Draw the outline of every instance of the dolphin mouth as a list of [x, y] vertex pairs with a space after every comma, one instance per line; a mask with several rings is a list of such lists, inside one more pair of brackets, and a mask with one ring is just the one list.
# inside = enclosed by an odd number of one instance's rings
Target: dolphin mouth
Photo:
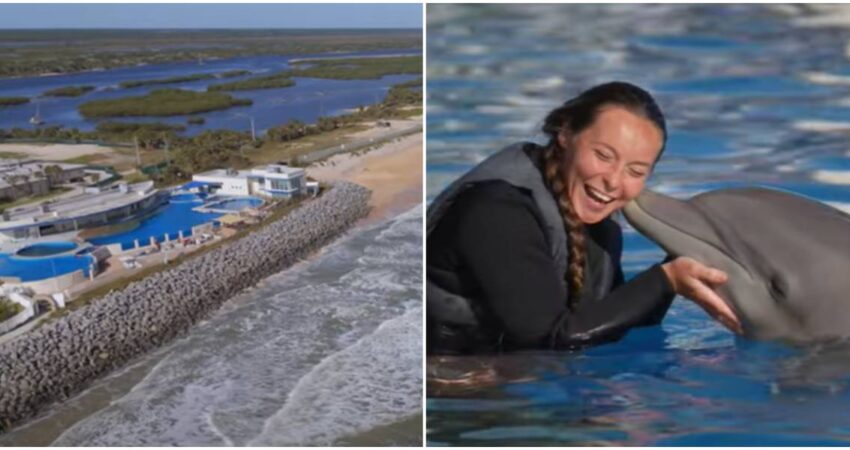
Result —
[[669, 253], [677, 255], [684, 255], [688, 253], [685, 248], [676, 248], [686, 246], [690, 243], [685, 240], [677, 241], [675, 232], [690, 237], [693, 242], [700, 242], [710, 246], [730, 260], [737, 262], [735, 258], [726, 251], [720, 243], [718, 233], [701, 212], [685, 201], [650, 191], [645, 189], [639, 196], [624, 207], [624, 214], [631, 225], [657, 243]]
[[[710, 265], [725, 271], [730, 275], [730, 281], [735, 274], [753, 282], [754, 278], [751, 272], [733, 256], [723, 244], [717, 231], [706, 217], [704, 213], [687, 202], [647, 190], [644, 190], [637, 198], [626, 205], [623, 210], [625, 217], [635, 229], [655, 242], [669, 254], [675, 256], [689, 256], [704, 264]], [[740, 316], [738, 307], [726, 296], [720, 297]]]

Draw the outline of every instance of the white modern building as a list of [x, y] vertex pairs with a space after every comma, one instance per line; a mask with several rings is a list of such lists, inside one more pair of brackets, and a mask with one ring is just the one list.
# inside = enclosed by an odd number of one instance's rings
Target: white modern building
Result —
[[193, 181], [210, 185], [217, 193], [226, 195], [243, 196], [257, 195], [266, 197], [289, 198], [303, 195], [306, 191], [306, 171], [302, 168], [296, 168], [280, 164], [273, 164], [248, 170], [219, 169], [193, 175]]

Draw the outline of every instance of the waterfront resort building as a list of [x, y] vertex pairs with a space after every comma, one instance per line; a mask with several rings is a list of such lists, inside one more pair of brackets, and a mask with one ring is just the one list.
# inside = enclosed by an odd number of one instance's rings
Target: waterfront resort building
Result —
[[22, 206], [3, 211], [0, 217], [0, 242], [14, 242], [57, 234], [77, 231], [83, 229], [108, 225], [140, 217], [151, 212], [168, 200], [168, 192], [155, 189], [152, 181], [129, 185], [122, 182], [105, 188], [93, 187], [86, 188], [79, 194], [34, 205]]
[[0, 159], [0, 199], [11, 200], [29, 196], [45, 195], [56, 185], [79, 181], [83, 181], [85, 174], [85, 165], [64, 163], [44, 162], [32, 160]]
[[296, 168], [281, 164], [271, 164], [249, 170], [219, 169], [193, 175], [193, 185], [208, 185], [212, 191], [218, 194], [241, 196], [257, 195], [266, 197], [283, 198], [289, 198], [303, 195], [306, 191], [306, 171], [302, 168]]

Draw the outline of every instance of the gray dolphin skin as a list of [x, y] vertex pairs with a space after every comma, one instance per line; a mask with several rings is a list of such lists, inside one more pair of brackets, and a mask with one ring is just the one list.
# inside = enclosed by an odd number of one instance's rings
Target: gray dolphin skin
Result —
[[740, 318], [745, 336], [757, 339], [771, 339], [800, 343], [838, 339], [850, 336], [850, 216], [825, 204], [783, 191], [760, 188], [735, 188], [707, 192], [686, 200], [675, 199], [646, 189], [623, 209], [627, 220], [641, 233], [656, 243], [672, 256], [687, 256], [726, 272], [730, 280], [716, 291]]

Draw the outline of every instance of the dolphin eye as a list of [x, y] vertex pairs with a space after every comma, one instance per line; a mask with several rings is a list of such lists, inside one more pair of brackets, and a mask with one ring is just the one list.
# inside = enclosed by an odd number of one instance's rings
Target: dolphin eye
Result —
[[775, 299], [782, 299], [786, 298], [787, 292], [787, 286], [784, 280], [778, 277], [774, 277], [770, 279], [768, 287]]

